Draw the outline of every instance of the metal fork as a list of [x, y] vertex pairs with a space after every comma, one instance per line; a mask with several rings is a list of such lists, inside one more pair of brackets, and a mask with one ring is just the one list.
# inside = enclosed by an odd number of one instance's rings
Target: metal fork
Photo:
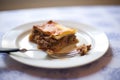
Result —
[[[23, 49], [17, 48], [0, 48], [0, 53], [5, 53], [10, 54], [10, 52], [22, 52], [23, 53], [27, 51], [40, 51], [36, 49], [37, 50], [33, 49], [29, 49], [21, 48]], [[72, 57], [76, 56], [79, 52], [78, 52], [74, 50], [75, 51], [73, 51], [69, 53], [61, 53], [57, 54], [59, 53], [50, 55], [48, 54], [49, 57], [56, 58], [65, 58]]]

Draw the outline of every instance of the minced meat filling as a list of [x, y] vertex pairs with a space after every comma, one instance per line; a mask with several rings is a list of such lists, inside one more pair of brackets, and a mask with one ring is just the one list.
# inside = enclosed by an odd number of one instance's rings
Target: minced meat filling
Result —
[[33, 37], [30, 37], [30, 41], [34, 42], [38, 44], [38, 48], [46, 50], [48, 49], [55, 50], [59, 49], [57, 48], [59, 47], [60, 48], [64, 47], [69, 44], [75, 42], [76, 42], [76, 36], [73, 34], [65, 36], [58, 40], [53, 38], [52, 36], [47, 33], [43, 33], [42, 31], [33, 30], [32, 34], [30, 35]]

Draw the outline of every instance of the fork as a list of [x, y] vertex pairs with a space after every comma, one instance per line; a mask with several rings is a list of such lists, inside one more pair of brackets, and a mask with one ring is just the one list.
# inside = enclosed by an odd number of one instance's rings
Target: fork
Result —
[[[0, 48], [0, 53], [7, 53], [7, 54], [10, 54], [11, 52], [21, 52], [23, 53], [27, 51], [39, 51], [39, 50], [35, 50], [35, 49], [25, 49], [25, 48], [22, 48], [20, 49], [20, 48]], [[73, 52], [73, 51], [71, 53], [68, 54], [68, 53], [65, 53], [63, 54], [63, 53], [59, 53], [59, 54], [52, 54], [52, 55], [50, 55], [48, 54], [49, 57], [51, 57], [51, 58], [70, 58], [70, 57], [73, 57], [76, 56], [78, 54], [78, 52]], [[60, 54], [60, 55], [59, 54]], [[62, 55], [61, 54], [62, 54]]]

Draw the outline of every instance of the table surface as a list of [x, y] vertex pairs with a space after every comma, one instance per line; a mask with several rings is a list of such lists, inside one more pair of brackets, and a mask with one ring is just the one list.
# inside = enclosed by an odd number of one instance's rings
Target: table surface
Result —
[[68, 69], [48, 69], [38, 68], [22, 64], [12, 59], [6, 54], [2, 53], [1, 55], [0, 53], [0, 80], [71, 80], [97, 80], [120, 80], [120, 6], [75, 6], [71, 7], [62, 7], [44, 8], [30, 9], [16, 10], [4, 11], [0, 11], [0, 43], [1, 45], [1, 41], [4, 34], [17, 26], [22, 24], [34, 21], [49, 20], [66, 20], [83, 23], [88, 25], [93, 26], [105, 32], [110, 42], [110, 46], [107, 52], [103, 57], [96, 61], [87, 65], [81, 67], [77, 67]]

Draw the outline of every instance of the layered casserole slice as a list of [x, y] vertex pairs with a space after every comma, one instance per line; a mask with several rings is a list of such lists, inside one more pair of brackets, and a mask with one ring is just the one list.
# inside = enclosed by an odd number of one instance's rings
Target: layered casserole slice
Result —
[[69, 28], [57, 23], [58, 22], [54, 22], [51, 20], [47, 22], [42, 24], [43, 25], [34, 25], [31, 33], [29, 37], [29, 40], [32, 42], [36, 43], [38, 46], [38, 48], [46, 51], [47, 50], [58, 51], [67, 46], [78, 42], [78, 40], [77, 40], [75, 35], [76, 31], [77, 30]]

